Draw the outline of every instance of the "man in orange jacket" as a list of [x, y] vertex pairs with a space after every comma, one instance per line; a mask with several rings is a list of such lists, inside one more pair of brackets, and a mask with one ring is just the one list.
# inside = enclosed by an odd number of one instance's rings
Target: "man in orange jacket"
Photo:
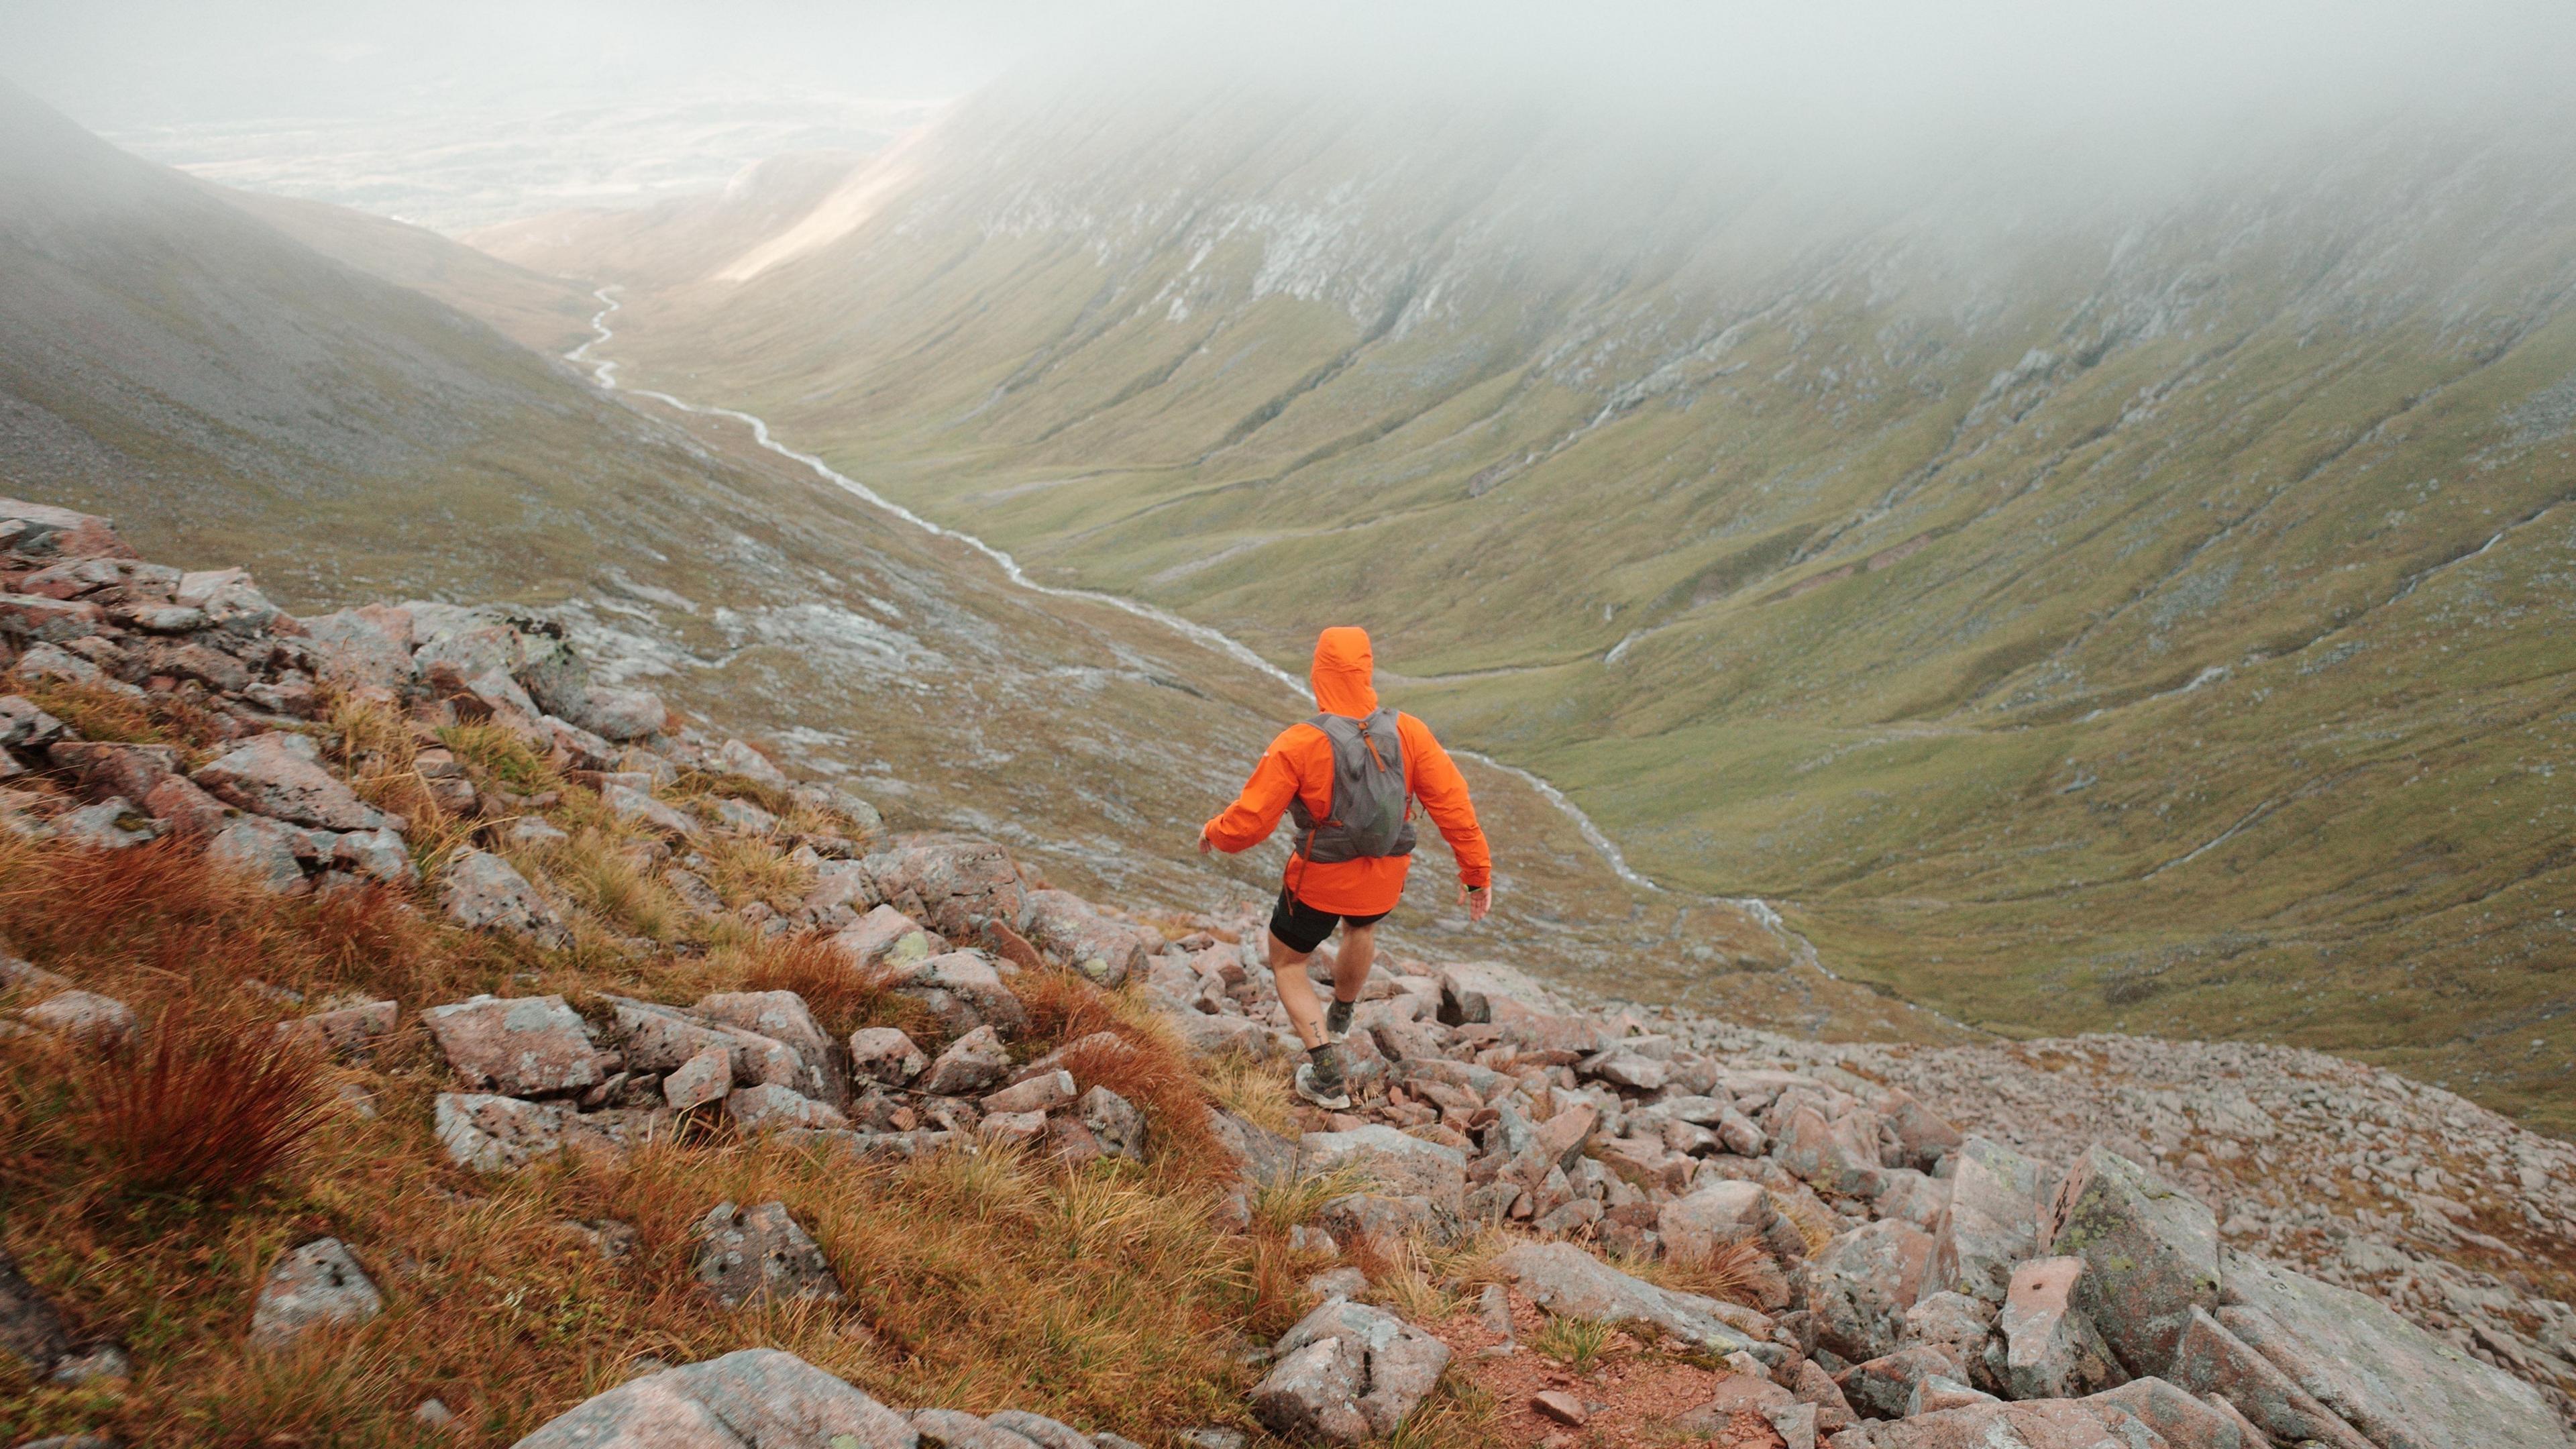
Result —
[[[1491, 861], [1466, 783], [1429, 728], [1415, 717], [1378, 705], [1369, 637], [1357, 627], [1335, 627], [1320, 635], [1310, 676], [1319, 713], [1274, 738], [1236, 802], [1201, 828], [1199, 850], [1238, 853], [1267, 839], [1284, 814], [1293, 814], [1297, 837], [1270, 923], [1269, 958], [1281, 1002], [1311, 1059], [1296, 1072], [1296, 1088], [1304, 1099], [1335, 1111], [1349, 1107], [1339, 1050], [1374, 960], [1376, 927], [1400, 901], [1414, 843], [1411, 804], [1418, 798], [1455, 854], [1471, 921], [1484, 919], [1491, 907]], [[1329, 1017], [1320, 1009], [1304, 967], [1338, 925], [1343, 932]]]

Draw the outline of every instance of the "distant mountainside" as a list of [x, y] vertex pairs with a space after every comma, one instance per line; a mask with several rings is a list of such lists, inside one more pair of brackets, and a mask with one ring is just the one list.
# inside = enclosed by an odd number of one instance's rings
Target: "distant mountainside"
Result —
[[[496, 326], [539, 344], [560, 340], [572, 290], [421, 230], [312, 204], [228, 193], [118, 152], [14, 91], [0, 97], [0, 493], [113, 514], [140, 548], [195, 566], [244, 565], [299, 614], [374, 597], [507, 598], [562, 620], [613, 681], [643, 680], [686, 709], [717, 715], [809, 770], [845, 778], [885, 803], [898, 825], [997, 832], [1068, 885], [1192, 908], [1275, 883], [1279, 848], [1211, 866], [1193, 851], [1195, 824], [1224, 804], [1273, 730], [1306, 710], [1269, 676], [1133, 614], [1010, 586], [982, 555], [894, 520], [807, 471], [752, 447], [742, 428], [605, 396], [563, 363], [513, 344]], [[1541, 794], [1481, 765], [1470, 774], [1492, 828], [1514, 842], [1497, 929], [1462, 939], [1501, 950], [1542, 947], [1559, 974], [1678, 992], [1707, 960], [1738, 967], [1693, 995], [1751, 1020], [1812, 1036], [1957, 1040], [1957, 1030], [1797, 963], [1790, 942], [1743, 909], [1631, 889]], [[1419, 890], [1404, 930], [1464, 926], [1433, 880]]]
[[614, 352], [636, 377], [744, 408], [910, 505], [1016, 550], [1037, 576], [1151, 598], [1293, 660], [1319, 623], [1367, 622], [1411, 705], [1463, 739], [1564, 785], [1657, 878], [1775, 898], [1841, 968], [2001, 1030], [2113, 1028], [2294, 1041], [2397, 1065], [2564, 1131], [2576, 1123], [2576, 809], [2559, 774], [2576, 769], [2576, 319], [2576, 151], [2553, 125], [2477, 134], [2413, 126], [2244, 146], [2153, 182], [2077, 166], [2037, 193], [2008, 166], [1892, 162], [1866, 187], [1759, 169], [1721, 145], [1647, 144], [1560, 114], [1207, 91], [1155, 97], [1102, 82], [1002, 86], [856, 171], [799, 219], [742, 229], [729, 260], [618, 261], [638, 289]]

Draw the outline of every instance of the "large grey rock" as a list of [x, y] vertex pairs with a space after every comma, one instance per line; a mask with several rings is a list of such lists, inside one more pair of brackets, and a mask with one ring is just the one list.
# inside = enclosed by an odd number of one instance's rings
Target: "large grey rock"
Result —
[[944, 1029], [961, 1034], [981, 1025], [989, 1025], [1005, 1035], [1015, 1035], [1026, 1026], [1026, 1009], [982, 952], [954, 951], [902, 965], [888, 964], [887, 983], [894, 991], [922, 1002]]
[[456, 854], [439, 881], [442, 904], [450, 918], [469, 928], [523, 936], [546, 948], [560, 948], [569, 942], [569, 932], [560, 918], [517, 870], [499, 856], [469, 848]]
[[736, 1309], [755, 1302], [810, 1300], [839, 1302], [843, 1289], [818, 1246], [793, 1219], [783, 1202], [774, 1201], [744, 1208], [730, 1202], [717, 1204], [699, 1223], [700, 1245], [693, 1259], [693, 1274], [701, 1286], [721, 1305]]
[[[905, 968], [945, 951], [916, 921], [890, 905], [876, 904], [857, 921], [836, 934], [831, 942], [860, 967], [886, 965]], [[809, 910], [820, 904], [825, 891], [837, 883], [847, 882], [840, 894], [874, 888], [855, 872], [833, 877], [808, 905]]]
[[1879, 1162], [1876, 1115], [1857, 1106], [1833, 1118], [1815, 1100], [1801, 1100], [1780, 1116], [1772, 1155], [1784, 1168], [1821, 1191], [1847, 1197], [1875, 1197], [1884, 1185], [1884, 1170]]
[[1905, 1314], [1919, 1296], [1932, 1246], [1930, 1235], [1902, 1221], [1882, 1220], [1837, 1236], [1806, 1265], [1809, 1301], [1819, 1341], [1849, 1362], [1874, 1359], [1895, 1349], [1903, 1337]]
[[1950, 1202], [1934, 1235], [1935, 1248], [1927, 1270], [1929, 1286], [2000, 1304], [2007, 1293], [2012, 1265], [2037, 1253], [2041, 1169], [2025, 1156], [1989, 1139], [1971, 1136], [1956, 1150], [1957, 1168], [1951, 1180]]
[[1448, 1025], [1502, 1022], [1534, 1012], [1546, 999], [1546, 991], [1533, 978], [1513, 967], [1495, 962], [1461, 962], [1442, 967], [1438, 977], [1442, 991], [1441, 1020]]
[[1703, 1184], [1684, 1196], [1665, 1203], [1657, 1212], [1656, 1231], [1665, 1250], [1683, 1256], [1703, 1256], [1717, 1246], [1734, 1241], [1762, 1241], [1777, 1215], [1768, 1195], [1759, 1183], [1720, 1178]]
[[992, 1026], [978, 1026], [953, 1042], [936, 1057], [919, 1083], [920, 1090], [931, 1095], [951, 1096], [981, 1093], [1003, 1080], [1011, 1066], [1008, 1049]]
[[304, 635], [301, 641], [318, 677], [344, 690], [368, 687], [401, 690], [412, 678], [411, 619], [407, 610], [375, 607], [339, 611], [303, 619]]
[[381, 829], [392, 823], [391, 818], [360, 800], [352, 790], [319, 763], [316, 748], [307, 736], [267, 732], [236, 745], [192, 773], [192, 780], [218, 799], [247, 811], [296, 824], [341, 831]]
[[2166, 1371], [2191, 1309], [2216, 1306], [2219, 1286], [2219, 1242], [2214, 1214], [2204, 1203], [2096, 1144], [2079, 1159], [2058, 1189], [2046, 1234], [2050, 1254], [2083, 1258], [2088, 1268], [2076, 1281], [2074, 1305], [2085, 1312], [2131, 1375], [2161, 1375]]
[[1095, 981], [1112, 986], [1123, 984], [1147, 956], [1161, 948], [1162, 938], [1155, 932], [1105, 917], [1080, 897], [1058, 890], [1029, 891], [1019, 928], [1036, 947]]
[[1044, 1449], [1098, 1449], [1091, 1438], [1070, 1426], [1054, 1419], [1020, 1410], [1002, 1410], [986, 1417], [991, 1426], [1017, 1435]]
[[1464, 1200], [1467, 1157], [1461, 1150], [1418, 1138], [1379, 1123], [1346, 1131], [1305, 1133], [1300, 1144], [1300, 1162], [1305, 1171], [1322, 1174], [1350, 1167], [1368, 1174], [1394, 1194], [1422, 1196], [1444, 1211], [1456, 1212]]
[[806, 1069], [806, 1084], [814, 1089], [806, 1094], [825, 1100], [836, 1099], [839, 1076], [833, 1060], [831, 1040], [814, 1019], [805, 1001], [793, 992], [781, 991], [715, 993], [700, 1000], [694, 1010], [701, 1017], [778, 1042], [793, 1051]]
[[1025, 890], [1006, 848], [988, 840], [926, 839], [866, 856], [861, 866], [881, 887], [886, 899], [901, 906], [908, 900], [920, 908], [904, 910], [950, 941], [981, 940], [986, 922], [1010, 925], [1020, 920], [1025, 908]]
[[979, 1416], [951, 1409], [931, 1408], [913, 1410], [908, 1417], [926, 1449], [1034, 1449], [1034, 1441], [1013, 1431], [999, 1427]]
[[1142, 1161], [1145, 1155], [1146, 1125], [1142, 1113], [1124, 1097], [1104, 1086], [1096, 1086], [1083, 1093], [1076, 1105], [1079, 1120], [1091, 1133], [1105, 1156]]
[[309, 834], [292, 826], [260, 816], [243, 816], [216, 830], [206, 848], [206, 859], [246, 875], [264, 889], [274, 893], [291, 893], [306, 883], [301, 857], [313, 854]]
[[459, 1077], [469, 1088], [522, 1098], [582, 1091], [604, 1080], [598, 1051], [583, 1020], [560, 996], [502, 999], [486, 995], [421, 1011], [420, 1016]]
[[334, 863], [362, 876], [396, 886], [407, 886], [417, 882], [419, 875], [403, 837], [390, 830], [345, 832], [333, 843], [332, 858]]
[[1450, 1350], [1436, 1338], [1382, 1310], [1333, 1297], [1312, 1311], [1274, 1345], [1274, 1366], [1249, 1398], [1256, 1417], [1283, 1437], [1347, 1444], [1392, 1436], [1431, 1391], [1450, 1359]]
[[649, 691], [593, 685], [584, 691], [578, 704], [570, 711], [556, 711], [566, 720], [614, 742], [624, 743], [647, 739], [665, 731], [669, 722], [668, 710], [659, 696]]
[[2064, 1399], [2022, 1403], [1976, 1403], [1873, 1426], [1869, 1443], [1873, 1449], [2138, 1449], [2146, 1442], [2118, 1439], [2104, 1421], [2081, 1403]]
[[831, 1105], [780, 1085], [764, 1083], [734, 1090], [725, 1097], [725, 1112], [739, 1132], [750, 1135], [789, 1129], [841, 1129], [850, 1125], [846, 1116]]
[[728, 1053], [734, 1082], [745, 1086], [774, 1085], [805, 1095], [803, 1088], [817, 1085], [804, 1059], [782, 1042], [679, 1008], [611, 995], [614, 1028], [632, 1071], [674, 1071], [712, 1047], [721, 1047]]
[[2568, 1440], [2538, 1390], [2401, 1319], [2381, 1301], [2246, 1255], [2229, 1254], [2225, 1266], [2225, 1303], [2214, 1315], [2235, 1337], [2271, 1362], [2298, 1386], [2384, 1449], [2430, 1449], [2469, 1443], [2501, 1449], [2563, 1449]]
[[2030, 1261], [2016, 1267], [1997, 1325], [2003, 1339], [2002, 1367], [1996, 1376], [2013, 1399], [2072, 1398], [2115, 1387], [2129, 1380], [2083, 1309], [2075, 1305], [2081, 1281], [2090, 1269], [2084, 1258], [2057, 1257]]
[[863, 1392], [782, 1350], [751, 1349], [642, 1377], [586, 1401], [519, 1440], [513, 1449], [808, 1449], [918, 1449], [919, 1437], [903, 1417]]
[[484, 1172], [509, 1171], [562, 1153], [613, 1158], [652, 1132], [660, 1119], [654, 1114], [631, 1112], [577, 1113], [570, 1105], [486, 1094], [440, 1093], [434, 1107], [434, 1132], [453, 1163]]
[[2195, 1307], [2190, 1313], [2166, 1378], [2187, 1391], [2222, 1398], [2265, 1433], [2290, 1444], [2313, 1440], [2337, 1449], [2373, 1449], [2366, 1438], [2299, 1386], [2277, 1366], [2244, 1343], [2208, 1313]]
[[158, 823], [122, 796], [111, 796], [107, 800], [67, 812], [52, 819], [53, 837], [58, 843], [99, 851], [121, 850], [149, 843], [160, 834]]
[[2172, 1449], [2271, 1449], [2267, 1441], [2247, 1432], [2242, 1420], [2160, 1378], [2146, 1377], [2083, 1398], [2083, 1405], [2117, 1429], [2123, 1416], [2159, 1436]]
[[696, 835], [701, 828], [697, 821], [669, 804], [653, 797], [649, 793], [615, 781], [602, 783], [599, 794], [603, 805], [614, 815], [637, 822], [669, 835], [683, 837]]
[[854, 1031], [848, 1041], [849, 1056], [853, 1072], [886, 1084], [899, 1086], [913, 1080], [928, 1066], [929, 1060], [907, 1034], [893, 1027], [870, 1027]]
[[1659, 1288], [1608, 1266], [1570, 1242], [1521, 1243], [1495, 1258], [1493, 1268], [1518, 1285], [1525, 1296], [1552, 1313], [1610, 1323], [1642, 1322], [1719, 1355], [1753, 1348], [1753, 1342], [1728, 1323], [1729, 1306], [1704, 1297]]
[[274, 1262], [256, 1300], [248, 1341], [254, 1349], [283, 1349], [304, 1333], [320, 1325], [354, 1323], [376, 1316], [384, 1307], [382, 1295], [341, 1241], [326, 1236], [285, 1252]]

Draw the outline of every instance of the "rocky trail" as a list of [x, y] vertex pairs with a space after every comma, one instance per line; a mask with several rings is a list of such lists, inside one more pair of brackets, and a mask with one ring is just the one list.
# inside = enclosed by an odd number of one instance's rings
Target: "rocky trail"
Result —
[[[2576, 1149], [2396, 1074], [2300, 1050], [2108, 1036], [1958, 1047], [1818, 1043], [1553, 988], [1544, 963], [1393, 958], [1372, 978], [1347, 1042], [1354, 1110], [1293, 1107], [1283, 1077], [1297, 1050], [1262, 961], [1256, 908], [1164, 917], [1055, 890], [997, 842], [895, 832], [846, 788], [791, 779], [753, 744], [681, 718], [652, 693], [597, 684], [557, 624], [522, 611], [410, 602], [292, 618], [238, 570], [192, 572], [138, 560], [102, 518], [0, 499], [0, 909], [15, 949], [0, 962], [0, 1422], [25, 1449], [189, 1442], [919, 1449], [1242, 1449], [1251, 1443], [1931, 1449], [2565, 1448], [2576, 1416]], [[145, 1153], [144, 1079], [193, 1082], [177, 1165]], [[194, 926], [137, 962], [116, 932], [163, 917]], [[310, 1094], [273, 1119], [242, 1105], [252, 1078]], [[236, 1125], [275, 1126], [273, 1153], [236, 1158]]]

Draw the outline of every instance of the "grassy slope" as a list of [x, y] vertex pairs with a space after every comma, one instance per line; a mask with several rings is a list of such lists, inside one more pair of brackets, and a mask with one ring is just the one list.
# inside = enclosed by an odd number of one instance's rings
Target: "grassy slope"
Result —
[[2282, 1037], [2395, 1062], [2564, 1131], [2576, 1118], [2576, 1021], [2568, 1017], [2568, 819], [2554, 772], [2576, 767], [2567, 600], [2576, 332], [2567, 315], [2576, 222], [2560, 202], [2566, 158], [2378, 140], [2304, 172], [2213, 180], [2191, 203], [2117, 204], [1980, 231], [1957, 196], [1897, 195], [1870, 218], [1792, 218], [1795, 197], [1714, 200], [1689, 185], [1554, 249], [1509, 244], [1570, 165], [1564, 145], [1242, 107], [1194, 117], [1187, 145], [1151, 145], [1146, 121], [1075, 126], [998, 101], [955, 122], [902, 203], [837, 244], [740, 286], [695, 285], [637, 299], [621, 356], [751, 408], [917, 507], [984, 532], [1057, 577], [1152, 596], [1291, 658], [1318, 623], [1362, 618], [1436, 723], [1569, 787], [1652, 873], [1708, 889], [1785, 896], [1842, 968], [2005, 1030], [2107, 1026]]

